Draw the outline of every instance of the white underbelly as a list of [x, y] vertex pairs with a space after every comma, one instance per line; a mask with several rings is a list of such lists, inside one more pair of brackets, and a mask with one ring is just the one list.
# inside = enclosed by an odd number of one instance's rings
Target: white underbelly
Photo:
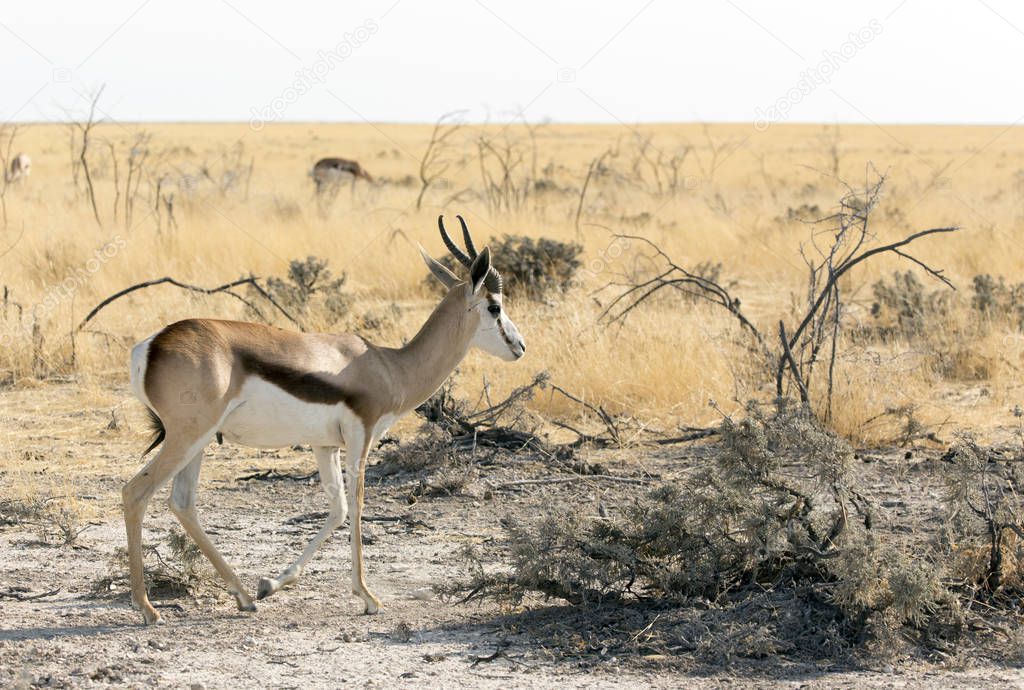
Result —
[[251, 447], [276, 448], [301, 444], [332, 446], [339, 446], [343, 444], [342, 430], [343, 418], [353, 414], [341, 404], [335, 405], [307, 403], [256, 377], [252, 377], [242, 386], [239, 397], [230, 404], [234, 409], [228, 415], [219, 430], [228, 441]]

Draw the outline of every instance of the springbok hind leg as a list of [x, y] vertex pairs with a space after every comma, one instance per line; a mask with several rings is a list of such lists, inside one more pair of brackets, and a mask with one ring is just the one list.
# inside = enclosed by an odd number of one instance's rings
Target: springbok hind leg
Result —
[[148, 504], [154, 493], [187, 465], [194, 456], [202, 450], [212, 437], [213, 430], [203, 435], [184, 435], [170, 432], [156, 456], [122, 488], [123, 505], [126, 528], [132, 601], [142, 611], [145, 622], [151, 624], [159, 622], [160, 617], [149, 601], [145, 585], [142, 545], [142, 524]]
[[256, 607], [250, 596], [244, 589], [235, 572], [218, 551], [200, 524], [195, 507], [196, 492], [202, 460], [202, 450], [200, 450], [186, 467], [181, 470], [174, 478], [171, 494], [168, 501], [169, 506], [186, 532], [190, 536], [217, 571], [228, 587], [229, 592], [235, 597], [238, 609], [244, 611], [255, 611]]
[[309, 543], [300, 556], [275, 579], [264, 577], [258, 581], [257, 599], [262, 599], [275, 593], [285, 586], [292, 584], [298, 579], [305, 565], [332, 533], [336, 529], [344, 523], [348, 511], [345, 499], [345, 488], [340, 466], [340, 452], [338, 448], [317, 446], [313, 449], [317, 461], [321, 484], [328, 498], [329, 514], [323, 527]]
[[381, 602], [366, 586], [364, 572], [362, 546], [361, 517], [364, 500], [364, 477], [369, 450], [372, 445], [372, 439], [367, 438], [362, 444], [354, 444], [347, 448], [348, 471], [351, 487], [349, 498], [352, 562], [352, 592], [364, 602], [366, 614], [371, 615], [378, 613], [381, 607]]

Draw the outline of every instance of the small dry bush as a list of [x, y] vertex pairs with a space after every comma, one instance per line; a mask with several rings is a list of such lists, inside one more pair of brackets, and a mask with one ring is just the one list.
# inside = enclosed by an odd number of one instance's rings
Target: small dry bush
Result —
[[873, 284], [872, 323], [854, 333], [854, 340], [889, 343], [902, 342], [923, 353], [928, 370], [941, 379], [957, 382], [989, 381], [1000, 373], [1000, 350], [994, 339], [1008, 331], [1024, 329], [1024, 285], [1007, 285], [1004, 279], [981, 274], [973, 277], [970, 298], [941, 289], [930, 290], [911, 272], [894, 274]]
[[519, 465], [530, 455], [562, 465], [573, 457], [573, 447], [552, 446], [535, 434], [536, 417], [525, 408], [537, 389], [545, 386], [548, 378], [546, 373], [539, 373], [531, 383], [513, 390], [506, 398], [493, 403], [484, 396], [474, 404], [453, 395], [454, 383], [451, 379], [415, 411], [424, 421], [419, 433], [412, 441], [391, 447], [383, 456], [379, 472], [384, 475], [407, 473], [419, 475], [419, 483], [410, 496], [450, 496], [462, 493], [480, 475], [480, 466], [492, 466], [506, 459], [513, 459]]
[[30, 499], [10, 498], [1, 498], [0, 503], [0, 524], [9, 526], [32, 523], [41, 518], [45, 513], [45, 500], [37, 498]]
[[[198, 546], [182, 531], [172, 529], [167, 535], [164, 545], [168, 552], [167, 557], [162, 554], [159, 546], [150, 547], [146, 552], [153, 557], [146, 562], [145, 571], [147, 591], [152, 598], [159, 599], [195, 596], [203, 586], [212, 582], [205, 567], [205, 560]], [[128, 556], [126, 548], [118, 548], [111, 560], [110, 575], [101, 578], [93, 584], [94, 596], [127, 596], [129, 583], [128, 570]]]
[[506, 292], [513, 297], [521, 296], [535, 300], [542, 300], [569, 289], [581, 265], [580, 256], [584, 248], [577, 243], [564, 242], [543, 237], [535, 239], [527, 236], [515, 235], [506, 235], [502, 240], [493, 243], [492, 250], [496, 265], [502, 273]]
[[875, 318], [874, 335], [882, 339], [889, 339], [896, 337], [907, 339], [922, 335], [929, 329], [934, 327], [948, 315], [951, 304], [951, 293], [946, 290], [936, 290], [928, 291], [914, 272], [908, 271], [904, 273], [894, 273], [890, 279], [881, 279], [873, 284], [872, 289], [875, 300], [870, 311]]
[[51, 498], [33, 497], [29, 498], [10, 498], [0, 499], [0, 525], [30, 525], [34, 527], [41, 542], [54, 545], [73, 545], [83, 531], [88, 528], [88, 524], [83, 524], [82, 516], [74, 504], [56, 501]]
[[452, 466], [456, 461], [456, 453], [451, 434], [437, 425], [428, 423], [424, 425], [413, 441], [393, 447], [383, 454], [382, 462], [407, 472], [417, 472]]
[[963, 433], [944, 457], [945, 500], [947, 513], [946, 538], [956, 573], [965, 583], [996, 597], [1018, 597], [1024, 593], [1024, 521], [1024, 504], [1017, 490], [1024, 478], [1021, 462], [1024, 457], [1024, 448], [1016, 448], [1010, 457], [982, 447], [973, 436]]
[[[957, 638], [963, 620], [958, 598], [944, 582], [946, 571], [933, 549], [909, 549], [889, 534], [872, 528], [872, 508], [860, 491], [849, 444], [820, 425], [808, 408], [780, 401], [769, 411], [751, 404], [743, 420], [726, 419], [720, 429], [721, 442], [705, 466], [681, 481], [658, 486], [627, 505], [617, 517], [599, 518], [568, 510], [555, 510], [535, 521], [506, 520], [511, 557], [508, 573], [488, 574], [477, 563], [471, 581], [446, 591], [450, 596], [467, 590], [473, 596], [489, 595], [517, 604], [532, 591], [567, 601], [583, 610], [637, 604], [684, 609], [696, 603], [715, 608], [722, 635], [705, 635], [704, 657], [755, 656], [784, 652], [803, 657], [820, 654], [823, 642], [850, 650], [872, 641], [881, 647], [909, 630], [924, 644]], [[751, 611], [769, 607], [769, 600], [798, 609], [753, 617], [754, 627], [740, 625]]]
[[1019, 330], [1024, 330], [1024, 283], [1008, 285], [1002, 276], [995, 278], [988, 274], [981, 274], [974, 277], [972, 283], [972, 290], [971, 305], [974, 310], [990, 318], [1010, 320]]
[[328, 260], [309, 255], [305, 260], [295, 259], [290, 262], [287, 275], [283, 277], [272, 277], [267, 280], [268, 293], [283, 307], [297, 317], [304, 317], [315, 311], [318, 319], [328, 325], [335, 323], [348, 313], [351, 301], [348, 295], [342, 291], [348, 277], [344, 273], [336, 279], [328, 266]]
[[[581, 255], [584, 249], [581, 245], [543, 237], [535, 238], [519, 235], [507, 235], [490, 245], [493, 261], [503, 278], [503, 293], [511, 298], [522, 297], [533, 300], [544, 300], [564, 292], [572, 286], [578, 270], [582, 266]], [[461, 269], [451, 256], [443, 256], [441, 262], [459, 275]], [[428, 276], [427, 281], [433, 287], [438, 283]]]

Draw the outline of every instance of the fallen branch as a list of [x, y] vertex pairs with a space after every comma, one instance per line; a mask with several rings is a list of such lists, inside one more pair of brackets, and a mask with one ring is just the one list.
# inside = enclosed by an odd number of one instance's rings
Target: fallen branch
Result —
[[282, 473], [272, 468], [267, 470], [259, 471], [237, 478], [236, 481], [288, 481], [305, 482], [319, 477], [318, 471], [303, 475], [299, 475], [290, 473]]
[[[804, 382], [804, 379], [793, 356], [789, 342], [787, 339], [784, 322], [779, 320], [779, 331], [780, 341], [782, 346], [784, 362], [788, 363], [794, 380], [798, 386], [801, 402], [805, 403], [809, 402], [808, 392]], [[777, 375], [777, 393], [781, 398], [783, 394], [783, 374], [784, 368], [780, 365]]]
[[481, 663], [486, 663], [494, 661], [502, 657], [508, 658], [504, 651], [511, 643], [506, 640], [500, 640], [498, 648], [492, 654], [485, 656], [474, 656], [471, 664], [471, 668], [476, 666]]
[[654, 439], [653, 443], [657, 445], [670, 445], [678, 443], [684, 443], [702, 439], [717, 435], [721, 432], [716, 428], [707, 428], [705, 429], [696, 429], [688, 433], [680, 436]]
[[608, 475], [594, 474], [596, 475], [582, 475], [571, 477], [548, 478], [519, 480], [502, 483], [495, 488], [500, 490], [517, 487], [517, 486], [562, 484], [588, 480], [592, 479], [619, 483], [639, 485], [648, 483], [648, 480], [635, 478], [623, 477]]
[[601, 445], [623, 445], [617, 421], [602, 407], [589, 403], [554, 384], [551, 385], [552, 390], [575, 402], [591, 412], [601, 420], [608, 433], [608, 438], [604, 439], [584, 434], [563, 423], [553, 422], [557, 425], [578, 434], [581, 441], [585, 440], [592, 443], [597, 442]]
[[60, 592], [60, 588], [37, 594], [27, 594], [27, 588], [15, 587], [4, 592], [0, 592], [0, 599], [6, 598], [22, 602], [39, 600], [47, 597], [54, 596]]

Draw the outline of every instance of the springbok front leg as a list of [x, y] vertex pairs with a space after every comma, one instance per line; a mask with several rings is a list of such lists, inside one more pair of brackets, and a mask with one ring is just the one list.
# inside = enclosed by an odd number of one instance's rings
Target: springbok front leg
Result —
[[358, 444], [354, 443], [347, 447], [347, 465], [349, 481], [352, 485], [349, 500], [352, 559], [352, 592], [364, 601], [366, 614], [370, 615], [378, 613], [381, 607], [381, 601], [366, 587], [364, 575], [362, 544], [361, 517], [364, 500], [364, 477], [369, 451], [372, 446], [372, 438], [363, 435]]
[[122, 492], [127, 538], [131, 593], [133, 603], [142, 611], [145, 622], [151, 624], [159, 622], [160, 617], [149, 601], [145, 584], [142, 545], [142, 524], [149, 501], [157, 490], [185, 467], [206, 445], [213, 438], [214, 428], [200, 434], [195, 433], [189, 434], [168, 428], [166, 439], [156, 456], [125, 485]]
[[196, 492], [202, 460], [202, 449], [194, 457], [191, 462], [174, 477], [171, 494], [168, 501], [169, 506], [186, 532], [192, 539], [211, 563], [228, 587], [228, 591], [235, 597], [238, 609], [244, 611], [255, 611], [256, 607], [248, 593], [244, 589], [235, 572], [218, 551], [199, 523], [195, 505]]
[[332, 532], [343, 524], [348, 514], [348, 508], [346, 502], [344, 482], [340, 465], [340, 449], [332, 447], [317, 446], [313, 450], [317, 461], [321, 484], [328, 498], [329, 514], [323, 527], [312, 539], [297, 560], [290, 565], [275, 579], [265, 577], [260, 579], [258, 584], [257, 599], [262, 599], [275, 593], [285, 586], [292, 584], [297, 580], [309, 559], [315, 554]]

